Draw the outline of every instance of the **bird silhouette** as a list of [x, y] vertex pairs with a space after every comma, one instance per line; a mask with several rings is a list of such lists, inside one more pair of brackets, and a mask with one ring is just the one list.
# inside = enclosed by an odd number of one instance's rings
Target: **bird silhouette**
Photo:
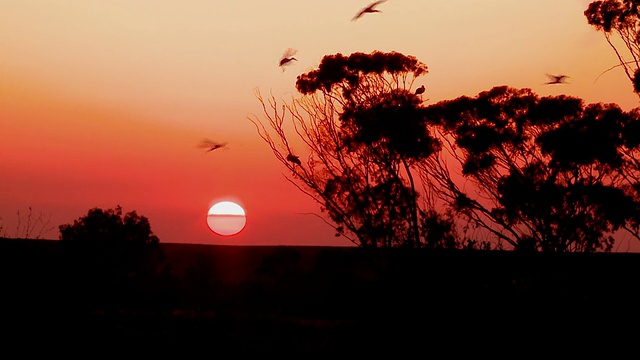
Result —
[[225, 148], [227, 145], [226, 141], [223, 143], [219, 143], [208, 139], [204, 139], [198, 146], [200, 148], [207, 148], [206, 152], [210, 152], [221, 148]]
[[382, 12], [379, 10], [375, 9], [375, 7], [382, 3], [388, 1], [386, 0], [381, 0], [374, 2], [367, 6], [367, 7], [363, 8], [353, 17], [351, 21], [354, 21], [358, 19], [367, 13], [371, 13]]
[[565, 79], [569, 78], [569, 76], [561, 74], [562, 75], [555, 75], [547, 74], [548, 78], [549, 76], [550, 81], [549, 81], [544, 84], [559, 84], [566, 83], [565, 80]]
[[294, 57], [293, 57], [297, 52], [298, 51], [292, 48], [287, 48], [289, 49], [286, 49], [282, 56], [281, 60], [279, 61], [279, 65], [282, 69], [284, 73], [284, 67], [285, 65], [289, 65], [292, 61], [296, 61], [298, 60]]
[[299, 157], [290, 153], [289, 153], [286, 158], [289, 161], [300, 166], [302, 165], [300, 160]]
[[415, 95], [419, 95], [424, 93], [425, 91], [425, 87], [423, 84], [422, 86], [416, 89], [415, 91]]

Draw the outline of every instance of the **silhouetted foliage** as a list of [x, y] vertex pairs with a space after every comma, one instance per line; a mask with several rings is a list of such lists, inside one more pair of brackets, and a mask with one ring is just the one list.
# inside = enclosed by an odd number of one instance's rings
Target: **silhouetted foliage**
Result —
[[[605, 0], [591, 2], [588, 7], [584, 12], [588, 22], [591, 25], [597, 30], [603, 32], [607, 41], [614, 51], [619, 61], [619, 66], [623, 67], [626, 74], [633, 86], [634, 91], [640, 96], [640, 87], [638, 82], [637, 75], [640, 64], [640, 21], [639, 14], [640, 2], [636, 0]], [[622, 42], [617, 46], [614, 40], [614, 34], [617, 34]], [[626, 48], [627, 54], [623, 54], [623, 48]]]
[[319, 91], [329, 93], [337, 87], [344, 98], [353, 100], [355, 96], [362, 95], [372, 90], [360, 85], [367, 81], [375, 79], [379, 80], [387, 74], [391, 76], [396, 83], [387, 85], [397, 89], [402, 86], [411, 84], [397, 82], [401, 78], [405, 81], [409, 75], [414, 79], [429, 72], [427, 66], [414, 57], [395, 52], [386, 53], [375, 51], [370, 54], [357, 52], [345, 57], [343, 54], [325, 55], [317, 69], [298, 76], [296, 87], [299, 92], [304, 95], [309, 95]]
[[[640, 110], [625, 112], [614, 104], [584, 104], [582, 99], [565, 95], [540, 97], [530, 90], [498, 86], [472, 97], [465, 96], [424, 107], [420, 97], [411, 89], [416, 78], [427, 73], [427, 67], [412, 56], [377, 51], [370, 54], [356, 53], [346, 56], [339, 54], [325, 56], [317, 69], [298, 76], [296, 87], [303, 97], [279, 109], [274, 98], [267, 103], [258, 95], [276, 141], [258, 119], [251, 119], [276, 156], [293, 173], [290, 181], [319, 203], [333, 223], [338, 235], [355, 236], [354, 243], [364, 246], [400, 246], [433, 248], [512, 249], [549, 252], [582, 252], [611, 251], [615, 242], [613, 235], [623, 230], [640, 240], [640, 163], [638, 159], [640, 139]], [[292, 129], [308, 150], [307, 162], [288, 162], [293, 138], [289, 136], [285, 117], [290, 117]], [[623, 20], [612, 20], [612, 27]]]
[[[464, 96], [454, 100], [443, 101], [425, 108], [424, 113], [434, 126], [441, 128], [442, 143], [453, 162], [431, 156], [423, 164], [424, 177], [445, 204], [478, 227], [483, 228], [517, 249], [557, 252], [575, 251], [579, 252], [610, 251], [614, 243], [613, 234], [622, 228], [638, 238], [637, 218], [640, 207], [637, 189], [640, 176], [637, 158], [638, 142], [630, 139], [630, 130], [637, 127], [640, 120], [637, 111], [624, 112], [616, 104], [596, 104], [584, 105], [581, 99], [565, 96], [540, 98], [528, 89], [517, 89], [501, 86], [479, 94], [474, 98]], [[473, 191], [464, 189], [450, 166], [457, 163], [463, 180], [473, 183]]]
[[103, 210], [99, 208], [94, 208], [89, 210], [87, 215], [74, 220], [73, 224], [59, 225], [60, 235], [59, 239], [65, 242], [72, 243], [95, 244], [99, 246], [109, 246], [113, 245], [126, 246], [133, 248], [139, 249], [156, 245], [159, 243], [159, 239], [153, 233], [149, 222], [147, 218], [143, 216], [139, 216], [135, 211], [129, 212], [123, 215], [122, 208], [119, 206], [113, 209]]
[[97, 292], [92, 295], [100, 298], [102, 302], [112, 296], [123, 294], [123, 290], [140, 291], [139, 284], [149, 284], [153, 279], [162, 276], [164, 255], [160, 246], [158, 237], [153, 234], [148, 219], [139, 215], [134, 211], [123, 214], [121, 206], [111, 209], [105, 210], [98, 208], [90, 209], [86, 215], [76, 220], [71, 224], [59, 225], [60, 234], [59, 238], [68, 258], [68, 267], [73, 273], [69, 276], [85, 278], [92, 284], [86, 288]]
[[[293, 174], [292, 182], [321, 205], [321, 210], [326, 211], [338, 235], [345, 236], [357, 245], [376, 247], [406, 246], [421, 247], [433, 237], [426, 237], [422, 225], [431, 224], [435, 213], [429, 203], [429, 198], [422, 197], [424, 204], [417, 203], [420, 196], [413, 173], [415, 164], [439, 150], [439, 143], [430, 133], [420, 109], [422, 99], [411, 89], [416, 78], [427, 73], [427, 66], [413, 57], [394, 52], [387, 53], [376, 51], [368, 54], [358, 52], [347, 56], [340, 54], [324, 56], [317, 69], [298, 76], [296, 86], [302, 97], [279, 109], [275, 99], [265, 100], [257, 94], [274, 137], [257, 118], [250, 119], [256, 126], [260, 135], [270, 146], [276, 156]], [[298, 163], [287, 162], [287, 155], [295, 152], [290, 148], [294, 140], [287, 132], [289, 124], [284, 121], [289, 116], [295, 134], [308, 149], [307, 161]], [[437, 241], [438, 246], [454, 246], [450, 242]], [[429, 222], [419, 220], [427, 213]]]

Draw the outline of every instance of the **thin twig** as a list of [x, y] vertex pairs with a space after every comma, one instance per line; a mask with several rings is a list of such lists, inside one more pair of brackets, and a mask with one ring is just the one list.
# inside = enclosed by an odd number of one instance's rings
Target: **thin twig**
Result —
[[636, 62], [634, 61], [626, 61], [628, 62], [621, 63], [613, 66], [607, 69], [600, 74], [594, 81], [594, 83], [603, 75], [608, 72], [618, 67], [626, 65], [632, 63]]

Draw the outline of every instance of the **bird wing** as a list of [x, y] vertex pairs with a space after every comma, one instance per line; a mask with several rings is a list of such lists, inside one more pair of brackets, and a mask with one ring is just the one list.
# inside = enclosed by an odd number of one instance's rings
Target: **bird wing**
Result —
[[546, 74], [549, 78], [555, 81], [560, 81], [566, 78], [568, 78], [568, 76], [563, 74], [558, 75]]
[[366, 11], [370, 11], [374, 10], [374, 8], [380, 4], [388, 0], [380, 0], [375, 2], [374, 2], [369, 5], [365, 10]]
[[214, 143], [211, 140], [205, 139], [204, 140], [200, 142], [197, 146], [197, 147], [201, 148], [205, 148], [212, 147], [210, 146]]
[[289, 48], [285, 50], [282, 57], [284, 60], [284, 58], [288, 58], [296, 54], [297, 52], [297, 50], [292, 48]]
[[380, 4], [385, 2], [388, 0], [380, 0], [370, 4], [366, 7], [361, 9], [352, 19], [352, 21], [356, 20], [361, 17], [366, 13], [368, 12], [372, 12], [374, 8], [375, 7]]
[[352, 19], [352, 21], [354, 21], [358, 19], [364, 14], [365, 10], [366, 9], [363, 9], [359, 11]]
[[219, 143], [208, 139], [204, 139], [198, 146], [198, 147], [203, 148], [211, 148], [211, 150], [226, 146], [227, 143], [226, 142], [222, 143]]

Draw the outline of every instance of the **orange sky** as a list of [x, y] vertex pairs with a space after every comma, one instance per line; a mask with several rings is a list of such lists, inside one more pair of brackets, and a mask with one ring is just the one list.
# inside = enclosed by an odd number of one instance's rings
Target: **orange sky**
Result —
[[[263, 1], [68, 0], [3, 0], [0, 5], [0, 215], [4, 233], [14, 237], [19, 211], [24, 218], [29, 208], [50, 218], [48, 238], [58, 238], [57, 226], [72, 222], [94, 207], [112, 208], [120, 204], [125, 212], [134, 210], [150, 219], [153, 231], [162, 241], [216, 244], [264, 244], [351, 245], [350, 241], [334, 237], [332, 229], [316, 216], [302, 213], [320, 213], [317, 205], [284, 179], [282, 168], [247, 117], [262, 114], [254, 90], [288, 99], [295, 94], [295, 76], [314, 68], [325, 54], [395, 50], [418, 58], [429, 66], [429, 73], [416, 82], [427, 86], [428, 103], [477, 93], [498, 85], [530, 88], [541, 96], [563, 94], [581, 97], [588, 102], [614, 102], [629, 110], [639, 102], [622, 70], [615, 69], [594, 82], [600, 73], [618, 62], [603, 36], [588, 25], [583, 14], [589, 0], [543, 0], [531, 1], [491, 0], [461, 1], [390, 0], [378, 6], [382, 13], [367, 15], [355, 22], [349, 21], [368, 1], [329, 0], [315, 3], [289, 0]], [[233, 199], [246, 208], [247, 226], [238, 236], [220, 237], [206, 227], [206, 214], [213, 201]], [[229, 149], [207, 153], [195, 146], [204, 138], [228, 142]], [[296, 47], [298, 60], [283, 73], [277, 65], [285, 48]], [[571, 76], [570, 84], [552, 87], [542, 85], [547, 79], [544, 73], [564, 73]], [[623, 244], [620, 251], [637, 245]]]

